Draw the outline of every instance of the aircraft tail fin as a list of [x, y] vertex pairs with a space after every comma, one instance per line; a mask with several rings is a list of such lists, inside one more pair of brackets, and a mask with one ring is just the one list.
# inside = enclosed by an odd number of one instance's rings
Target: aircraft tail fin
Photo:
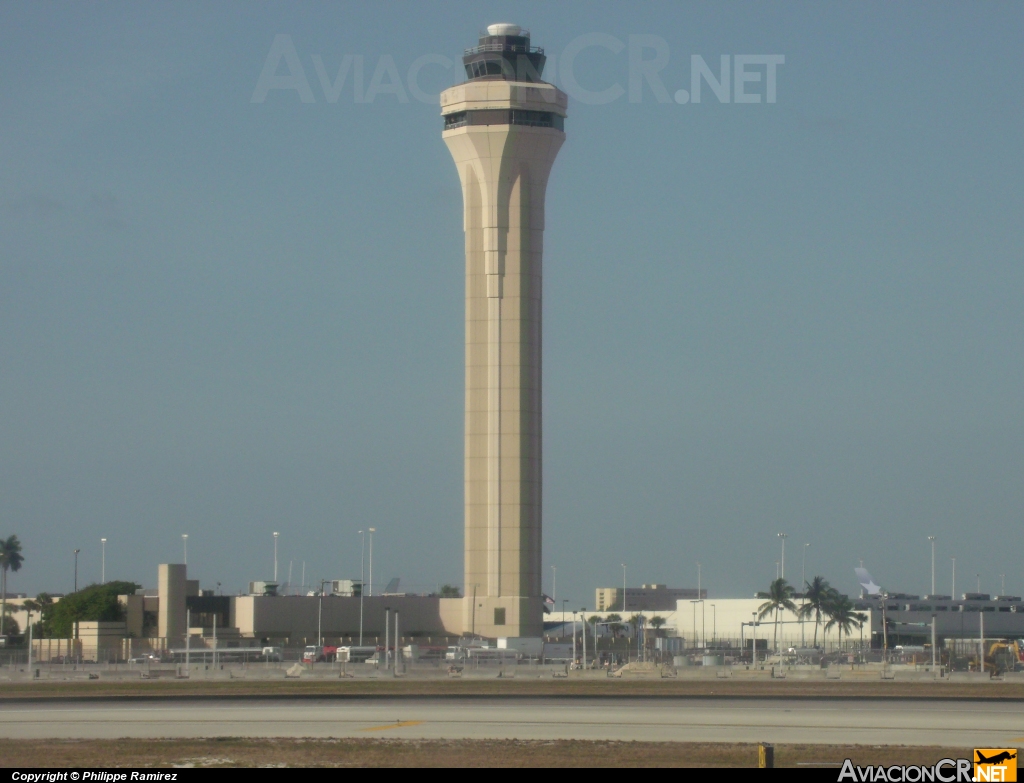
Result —
[[869, 572], [861, 566], [854, 569], [859, 583], [867, 595], [879, 595], [881, 588], [873, 579]]

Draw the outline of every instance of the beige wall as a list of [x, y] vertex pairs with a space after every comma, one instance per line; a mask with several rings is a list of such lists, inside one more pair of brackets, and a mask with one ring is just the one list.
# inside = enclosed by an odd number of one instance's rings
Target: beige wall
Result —
[[158, 636], [167, 639], [170, 646], [176, 646], [185, 636], [185, 602], [187, 586], [186, 566], [182, 564], [160, 564], [158, 570], [159, 617], [158, 628]]
[[[234, 621], [241, 636], [256, 638], [289, 638], [293, 644], [316, 640], [321, 598], [308, 596], [239, 596], [232, 599]], [[390, 606], [392, 630], [394, 621], [394, 609], [400, 613], [399, 630], [402, 636], [458, 636], [461, 632], [461, 599], [448, 599], [420, 596], [375, 596], [363, 598], [363, 618], [364, 638], [383, 637], [385, 608]], [[324, 637], [358, 636], [360, 598], [325, 596], [323, 600], [322, 628]]]
[[[541, 567], [541, 288], [545, 192], [550, 171], [565, 134], [553, 128], [498, 125], [458, 127], [442, 134], [456, 165], [463, 190], [466, 264], [465, 425], [465, 591], [463, 627], [485, 636], [538, 636], [542, 630]], [[567, 97], [551, 85], [496, 82], [465, 83], [441, 93], [442, 114], [477, 108], [539, 108], [565, 115]], [[504, 613], [505, 625], [496, 625], [497, 612]]]

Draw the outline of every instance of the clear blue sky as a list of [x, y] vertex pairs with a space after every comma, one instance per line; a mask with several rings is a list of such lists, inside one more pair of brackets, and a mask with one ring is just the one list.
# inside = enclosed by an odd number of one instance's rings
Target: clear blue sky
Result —
[[[786, 575], [797, 582], [805, 542], [808, 570], [851, 592], [859, 560], [892, 590], [928, 591], [928, 534], [938, 535], [939, 589], [950, 590], [950, 557], [957, 557], [957, 589], [1000, 590], [1024, 592], [1020, 561], [1024, 516], [1024, 233], [1022, 183], [1024, 6], [1019, 3], [717, 4], [646, 3], [6, 3], [0, 8], [0, 535], [19, 534], [27, 560], [11, 591], [69, 590], [73, 548], [81, 547], [80, 582], [99, 579], [101, 536], [108, 537], [107, 576], [154, 584], [157, 563], [181, 559], [181, 534], [188, 532], [191, 575], [230, 591], [272, 573], [272, 530], [281, 531], [281, 579], [307, 561], [307, 580], [358, 576], [358, 528], [375, 525], [375, 581], [399, 575], [411, 590], [462, 580], [462, 210], [456, 171], [442, 142], [438, 105], [408, 96], [409, 67], [427, 54], [457, 61], [451, 69], [427, 59], [416, 85], [429, 94], [460, 80], [457, 59], [488, 22], [528, 25], [562, 77], [563, 54], [588, 33], [622, 41], [620, 53], [592, 45], [576, 56], [573, 76], [588, 91], [628, 85], [630, 36], [661, 37], [670, 59], [659, 75], [670, 97], [690, 86], [691, 55], [700, 55], [717, 74], [721, 55], [782, 54], [774, 104], [721, 104], [705, 85], [702, 103], [660, 102], [650, 86], [602, 105], [574, 99], [548, 194], [545, 285], [545, 590], [557, 564], [559, 596], [592, 607], [594, 587], [628, 581], [694, 585], [698, 560], [712, 595], [748, 596], [775, 576], [779, 531], [789, 533]], [[282, 88], [251, 102], [272, 43], [289, 35], [313, 99]], [[327, 100], [314, 55], [331, 81], [347, 55], [362, 55], [364, 101], [355, 101], [355, 62], [336, 101]], [[384, 91], [366, 100], [374, 72], [385, 87], [390, 56], [409, 100]]]

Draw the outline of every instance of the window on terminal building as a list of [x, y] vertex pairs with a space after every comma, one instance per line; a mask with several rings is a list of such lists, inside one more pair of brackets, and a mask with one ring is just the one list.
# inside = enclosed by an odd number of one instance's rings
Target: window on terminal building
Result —
[[498, 626], [502, 626], [506, 624], [506, 608], [494, 608], [494, 625]]

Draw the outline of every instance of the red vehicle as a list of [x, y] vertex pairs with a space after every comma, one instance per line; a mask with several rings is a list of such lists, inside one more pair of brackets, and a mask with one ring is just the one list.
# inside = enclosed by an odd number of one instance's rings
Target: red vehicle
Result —
[[337, 654], [337, 646], [320, 646], [312, 645], [306, 647], [301, 660], [305, 663], [322, 662], [331, 662], [336, 660]]

